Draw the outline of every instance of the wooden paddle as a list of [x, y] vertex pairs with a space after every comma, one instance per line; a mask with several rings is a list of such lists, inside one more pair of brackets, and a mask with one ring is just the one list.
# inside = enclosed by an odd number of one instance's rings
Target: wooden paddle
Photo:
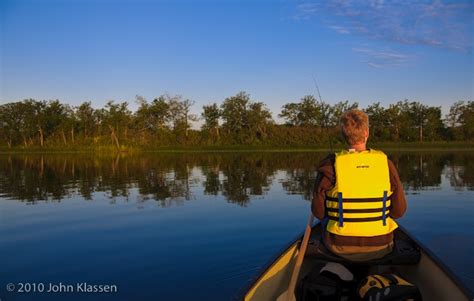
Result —
[[277, 299], [277, 301], [295, 301], [296, 299], [294, 293], [298, 277], [304, 257], [306, 251], [310, 236], [314, 217], [312, 213], [310, 214], [303, 238], [293, 271], [290, 281], [289, 285], [288, 290], [281, 294]]

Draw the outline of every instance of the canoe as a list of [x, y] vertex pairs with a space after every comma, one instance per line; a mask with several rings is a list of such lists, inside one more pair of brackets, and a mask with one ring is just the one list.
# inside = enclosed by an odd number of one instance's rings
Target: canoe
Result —
[[[389, 267], [390, 271], [409, 281], [417, 286], [424, 300], [474, 300], [473, 293], [463, 285], [461, 281], [431, 252], [411, 236], [403, 227], [398, 227], [394, 233], [395, 250], [384, 258], [364, 263], [372, 274], [385, 270]], [[279, 253], [252, 279], [247, 284], [234, 299], [248, 301], [274, 301], [287, 289], [302, 239], [302, 235], [300, 235]], [[299, 281], [311, 271], [322, 267], [328, 262], [337, 262], [344, 265], [363, 264], [351, 262], [333, 254], [327, 250], [321, 242], [321, 227], [319, 223], [312, 227], [310, 241], [304, 258], [299, 276]]]

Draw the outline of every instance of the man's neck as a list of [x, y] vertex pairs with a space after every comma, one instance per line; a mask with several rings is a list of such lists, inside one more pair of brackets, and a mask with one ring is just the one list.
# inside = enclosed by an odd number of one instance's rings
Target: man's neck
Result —
[[354, 149], [356, 151], [365, 151], [366, 149], [366, 144], [364, 143], [360, 143], [362, 144], [358, 144], [352, 145], [348, 148], [350, 149]]

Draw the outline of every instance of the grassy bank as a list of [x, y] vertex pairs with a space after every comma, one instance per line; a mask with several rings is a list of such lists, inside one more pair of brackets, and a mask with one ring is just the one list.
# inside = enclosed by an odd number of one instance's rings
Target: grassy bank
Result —
[[[291, 146], [275, 146], [261, 145], [257, 146], [237, 145], [215, 146], [194, 146], [190, 147], [182, 146], [154, 147], [145, 147], [123, 146], [118, 151], [115, 147], [108, 145], [102, 146], [89, 146], [85, 147], [81, 146], [69, 147], [34, 147], [24, 148], [20, 147], [11, 149], [4, 147], [0, 149], [0, 153], [10, 154], [13, 153], [100, 153], [104, 154], [111, 153], [120, 153], [135, 154], [147, 152], [253, 152], [257, 151], [272, 152], [298, 152], [319, 151], [324, 152], [331, 151], [331, 147], [327, 145]], [[474, 142], [436, 142], [414, 143], [385, 143], [369, 143], [368, 147], [389, 151], [467, 151], [474, 150]], [[332, 150], [335, 151], [346, 147], [341, 144], [332, 144]]]

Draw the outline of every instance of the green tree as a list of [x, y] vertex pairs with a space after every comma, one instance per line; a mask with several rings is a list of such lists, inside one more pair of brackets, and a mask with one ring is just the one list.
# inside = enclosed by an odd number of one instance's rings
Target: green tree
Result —
[[191, 108], [195, 103], [196, 102], [188, 99], [185, 99], [185, 100], [181, 102], [181, 110], [180, 114], [184, 128], [185, 132], [185, 136], [187, 140], [189, 134], [189, 130], [191, 127], [191, 122], [194, 122], [198, 120], [198, 119], [197, 115], [191, 113]]
[[98, 125], [98, 114], [92, 107], [91, 102], [84, 102], [76, 108], [76, 114], [78, 130], [82, 133], [83, 137], [86, 138], [95, 134], [95, 131]]
[[179, 140], [181, 134], [184, 133], [185, 140], [187, 140], [190, 127], [192, 121], [197, 121], [197, 116], [191, 113], [191, 108], [195, 102], [191, 100], [187, 99], [182, 100], [182, 96], [176, 95], [176, 96], [168, 98], [168, 102], [170, 115], [170, 119], [172, 127], [177, 139]]
[[403, 106], [403, 102], [400, 101], [394, 104], [390, 104], [387, 110], [386, 109], [387, 124], [390, 134], [390, 139], [397, 142], [400, 140], [400, 134], [402, 127], [404, 123]]
[[322, 126], [323, 118], [321, 109], [321, 105], [313, 95], [307, 95], [302, 97], [299, 103], [290, 103], [286, 104], [282, 107], [282, 111], [279, 115], [279, 117], [284, 118], [288, 125], [309, 127], [312, 126]]
[[419, 102], [411, 102], [408, 114], [409, 115], [412, 122], [413, 129], [414, 128], [418, 130], [418, 136], [419, 142], [423, 143], [423, 138], [424, 136], [423, 131], [427, 122], [427, 119], [428, 107], [424, 105]]
[[114, 144], [119, 151], [120, 147], [119, 137], [122, 136], [126, 136], [126, 135], [131, 118], [131, 113], [128, 109], [128, 102], [114, 103], [114, 101], [108, 101], [104, 109], [102, 109], [102, 116], [104, 125], [109, 129], [110, 136]]
[[47, 105], [46, 101], [35, 101], [37, 102], [33, 102], [34, 115], [34, 121], [38, 131], [39, 132], [40, 146], [43, 147], [45, 138], [46, 130], [48, 130], [48, 124], [49, 122], [48, 117], [50, 117], [47, 111]]
[[16, 144], [21, 138], [21, 131], [23, 124], [22, 115], [20, 109], [21, 103], [8, 103], [0, 106], [0, 131], [9, 148]]
[[300, 116], [299, 118], [300, 111], [300, 107], [298, 103], [288, 103], [284, 105], [283, 105], [281, 113], [277, 116], [284, 119], [287, 125], [296, 126], [300, 125]]
[[235, 142], [242, 143], [247, 139], [248, 131], [249, 127], [248, 114], [248, 105], [250, 101], [250, 95], [244, 92], [240, 92], [234, 96], [226, 98], [221, 106], [222, 114], [222, 118], [224, 122], [222, 127], [228, 135], [232, 135]]
[[71, 143], [75, 144], [75, 133], [77, 129], [78, 125], [78, 121], [76, 115], [76, 111], [74, 107], [69, 105], [64, 105], [64, 120], [62, 120], [60, 128], [61, 127], [62, 128], [64, 141], [66, 145], [66, 137], [65, 132], [69, 131], [70, 135]]
[[23, 140], [24, 147], [33, 144], [33, 137], [37, 132], [35, 121], [35, 112], [34, 105], [35, 101], [32, 99], [28, 99], [30, 100], [25, 100], [21, 102], [17, 102], [14, 110], [14, 114], [17, 114], [20, 122], [19, 127], [19, 131], [22, 142]]
[[322, 126], [321, 122], [321, 112], [318, 103], [317, 99], [312, 95], [305, 95], [301, 100], [299, 104], [299, 113], [298, 115], [299, 119], [299, 123], [303, 126]]
[[473, 140], [474, 138], [474, 101], [468, 101], [466, 105], [465, 105], [461, 114], [460, 122], [462, 130], [464, 134], [464, 139], [467, 140]]
[[267, 134], [267, 128], [270, 123], [272, 123], [272, 119], [270, 111], [266, 107], [264, 103], [260, 102], [253, 102], [249, 104], [248, 113], [247, 112], [250, 133], [253, 139], [264, 140]]
[[452, 139], [459, 140], [472, 140], [474, 135], [474, 102], [472, 101], [467, 102], [462, 101], [458, 101], [451, 106], [449, 113], [446, 117], [446, 123], [448, 124], [450, 133]]
[[440, 139], [443, 135], [444, 131], [444, 127], [443, 122], [441, 118], [441, 107], [435, 107], [427, 106], [425, 116], [426, 119], [424, 125], [424, 136], [426, 140], [434, 141]]
[[378, 140], [388, 140], [390, 132], [389, 134], [388, 120], [387, 111], [382, 105], [381, 107], [380, 101], [369, 106], [365, 110], [369, 118], [369, 123], [370, 133], [371, 139]]
[[139, 128], [149, 132], [155, 134], [160, 130], [163, 130], [170, 118], [170, 106], [165, 96], [160, 96], [156, 98], [149, 104], [142, 96], [137, 96], [136, 99], [139, 107], [136, 113], [136, 120]]
[[202, 125], [202, 129], [210, 132], [214, 131], [214, 135], [218, 138], [219, 138], [219, 120], [221, 115], [221, 111], [216, 103], [211, 104], [203, 106], [203, 111], [201, 115], [204, 120], [204, 124]]
[[65, 134], [65, 129], [68, 122], [67, 118], [67, 114], [65, 105], [61, 104], [59, 100], [55, 100], [53, 101], [47, 102], [43, 112], [45, 121], [44, 134], [48, 137], [57, 131], [60, 131], [64, 144], [67, 144], [67, 140]]

